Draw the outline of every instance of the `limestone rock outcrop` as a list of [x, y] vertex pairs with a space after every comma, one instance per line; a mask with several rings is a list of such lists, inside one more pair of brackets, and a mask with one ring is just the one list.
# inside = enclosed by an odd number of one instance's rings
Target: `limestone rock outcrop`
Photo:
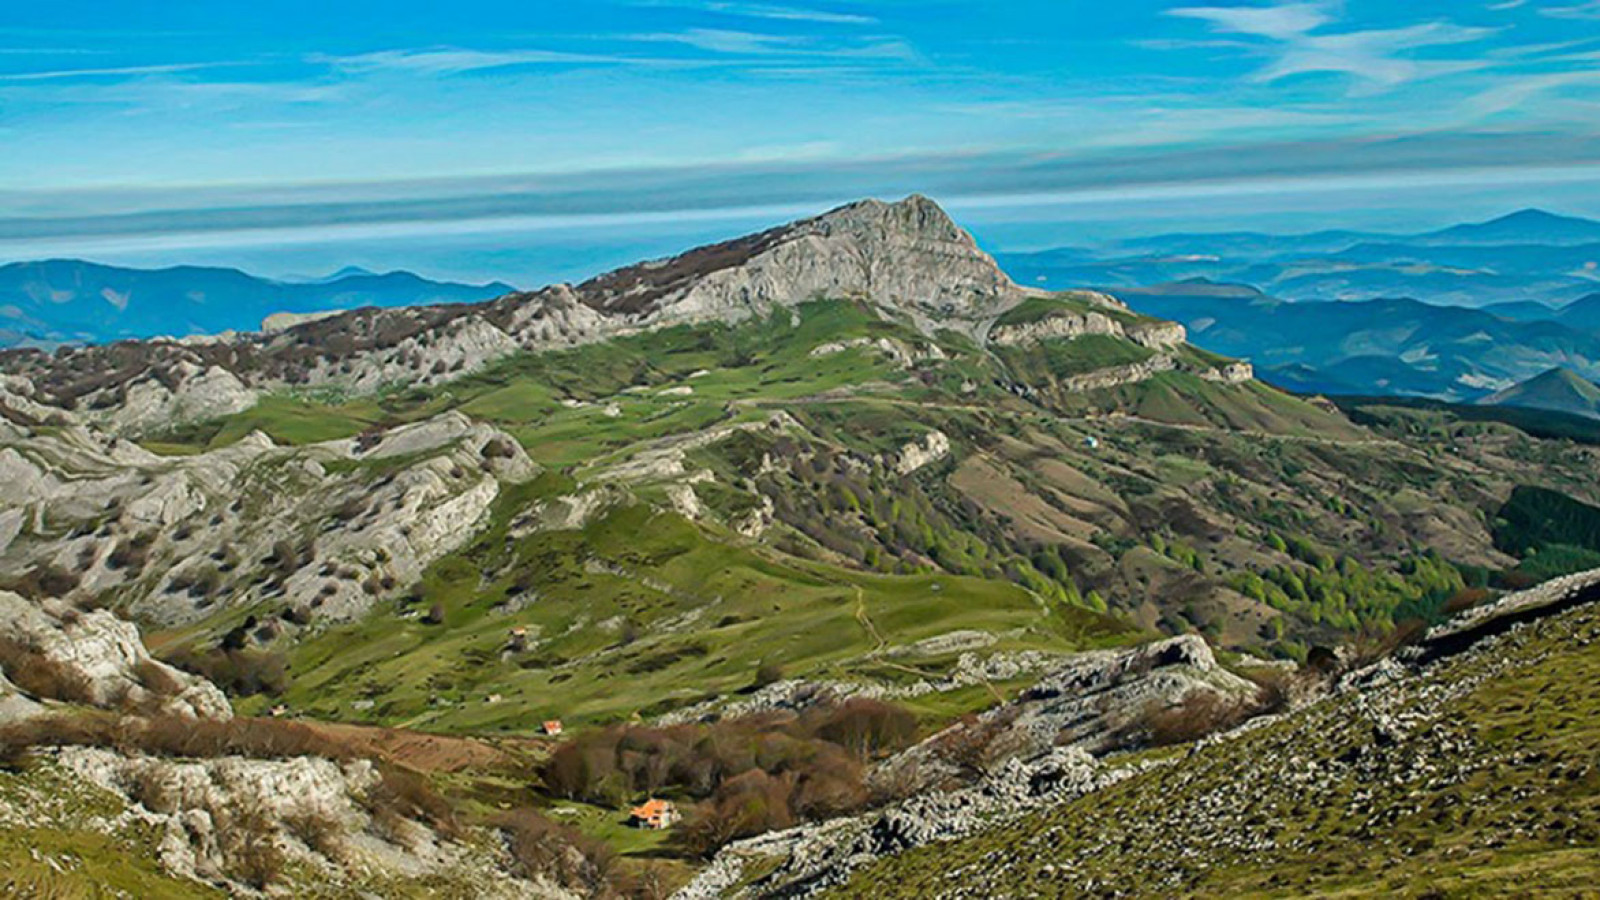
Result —
[[129, 441], [81, 426], [0, 441], [0, 471], [10, 488], [0, 500], [0, 567], [13, 572], [54, 569], [76, 574], [61, 595], [83, 600], [116, 589], [137, 615], [168, 623], [192, 622], [216, 603], [246, 604], [275, 595], [301, 620], [349, 619], [415, 582], [427, 564], [471, 539], [505, 483], [524, 481], [538, 471], [514, 438], [456, 412], [360, 437], [298, 447], [280, 447], [259, 432], [225, 447], [190, 456], [161, 457]]
[[[31, 668], [35, 671], [7, 673], [15, 680], [39, 676], [41, 668], [50, 668], [52, 681], [69, 686], [76, 696], [33, 699], [64, 699], [116, 710], [156, 708], [160, 712], [193, 718], [230, 719], [233, 711], [226, 697], [211, 683], [155, 660], [145, 647], [135, 626], [102, 609], [86, 613], [38, 604], [8, 591], [0, 591], [0, 631], [11, 648], [7, 665]], [[10, 707], [13, 718], [44, 711], [42, 706], [28, 706], [1, 700]], [[21, 691], [9, 679], [0, 688], [0, 697], [21, 695]]]

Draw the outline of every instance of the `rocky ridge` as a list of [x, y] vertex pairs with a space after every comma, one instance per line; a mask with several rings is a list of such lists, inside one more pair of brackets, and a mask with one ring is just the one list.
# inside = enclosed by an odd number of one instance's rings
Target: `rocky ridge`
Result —
[[[229, 701], [212, 683], [159, 662], [148, 652], [135, 626], [102, 609], [83, 613], [60, 604], [40, 605], [8, 591], [0, 591], [0, 632], [6, 645], [5, 659], [0, 659], [0, 724], [48, 714], [48, 701], [70, 701], [111, 710], [144, 709], [167, 715], [224, 720], [233, 716]], [[31, 696], [15, 683], [39, 682]], [[45, 696], [46, 691], [66, 696]]]
[[[1129, 325], [1105, 312], [1093, 311], [1079, 313], [1062, 310], [1035, 322], [1019, 324], [998, 324], [989, 331], [988, 338], [992, 343], [1002, 346], [1022, 346], [1049, 340], [1069, 339], [1090, 335], [1112, 336], [1125, 339], [1148, 349], [1165, 350], [1182, 345], [1187, 339], [1186, 329], [1176, 322], [1152, 321]], [[1094, 296], [1097, 304], [1106, 306], [1108, 310], [1127, 312], [1120, 302], [1108, 296], [1077, 292], [1074, 297]]]
[[[557, 285], [481, 303], [355, 311], [303, 320], [274, 321], [271, 330], [202, 340], [157, 340], [64, 350], [52, 357], [26, 350], [3, 355], [7, 381], [0, 393], [0, 410], [24, 426], [57, 416], [130, 436], [249, 409], [264, 393], [309, 387], [366, 393], [391, 385], [434, 386], [475, 372], [514, 352], [560, 349], [671, 325], [717, 321], [730, 323], [822, 298], [861, 298], [931, 334], [939, 328], [965, 332], [981, 341], [997, 315], [1039, 292], [1015, 285], [957, 224], [929, 199], [915, 195], [897, 203], [866, 200], [762, 233], [608, 273], [577, 286]], [[1000, 329], [998, 341], [1033, 340], [1048, 332], [1117, 334], [1149, 348], [1171, 348], [1185, 340], [1181, 326], [1166, 322], [1129, 327], [1100, 313], [1043, 323], [1032, 330]], [[911, 356], [903, 346], [884, 346], [883, 351], [898, 358]]]
[[475, 885], [478, 896], [494, 898], [566, 898], [574, 895], [555, 886], [512, 877], [492, 842], [482, 845], [447, 838], [417, 821], [375, 813], [367, 799], [382, 781], [375, 765], [363, 759], [344, 763], [313, 757], [261, 760], [232, 757], [196, 760], [131, 757], [100, 748], [70, 748], [57, 751], [47, 763], [121, 800], [123, 812], [97, 824], [113, 834], [135, 824], [158, 831], [159, 863], [171, 875], [223, 886], [231, 895], [258, 895], [259, 889], [247, 881], [249, 853], [271, 854], [280, 866], [299, 866], [327, 888], [356, 892], [376, 880], [436, 878]]
[[223, 597], [236, 606], [272, 599], [290, 612], [274, 629], [321, 619], [350, 619], [414, 582], [428, 564], [470, 538], [505, 484], [525, 480], [538, 471], [515, 439], [454, 412], [434, 419], [343, 440], [286, 449], [258, 432], [226, 447], [191, 456], [161, 457], [127, 441], [79, 424], [49, 434], [30, 430], [0, 442], [0, 469], [11, 488], [0, 502], [0, 560], [8, 572], [71, 572], [51, 589], [64, 598], [119, 594], [138, 616], [170, 623], [192, 621]]
[[[912, 793], [911, 798], [865, 816], [801, 827], [738, 842], [724, 849], [695, 881], [676, 896], [681, 900], [724, 896], [736, 883], [745, 885], [733, 896], [802, 897], [843, 883], [854, 870], [883, 856], [930, 843], [965, 837], [1022, 815], [1106, 787], [1145, 769], [1143, 765], [1119, 766], [1098, 758], [1128, 741], [1129, 725], [1153, 707], [1173, 707], [1204, 693], [1241, 703], [1256, 694], [1257, 686], [1222, 669], [1201, 637], [1185, 636], [1129, 649], [1083, 653], [1053, 662], [1036, 686], [1012, 702], [946, 729], [876, 766], [870, 778], [882, 788]], [[825, 689], [771, 686], [795, 699], [826, 694]], [[767, 874], [751, 880], [744, 873], [757, 865]]]

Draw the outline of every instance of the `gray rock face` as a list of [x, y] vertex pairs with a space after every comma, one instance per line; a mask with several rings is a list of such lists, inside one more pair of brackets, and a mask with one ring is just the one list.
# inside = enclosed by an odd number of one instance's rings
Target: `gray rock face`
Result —
[[972, 764], [950, 750], [968, 744], [972, 735], [981, 735], [990, 747], [1004, 749], [992, 758], [1011, 756], [1027, 759], [1046, 754], [1054, 747], [1070, 747], [1101, 755], [1138, 739], [1136, 725], [1152, 711], [1173, 708], [1203, 692], [1230, 702], [1246, 703], [1256, 698], [1257, 685], [1218, 666], [1203, 637], [1186, 635], [1123, 650], [1098, 651], [1072, 655], [1049, 670], [1013, 702], [980, 715], [975, 723], [959, 723], [880, 766], [873, 776], [879, 782], [902, 780], [913, 771], [917, 779], [930, 785], [962, 776], [961, 768]]
[[1199, 375], [1207, 380], [1228, 384], [1240, 384], [1248, 382], [1254, 379], [1254, 372], [1253, 365], [1247, 362], [1235, 361], [1218, 368], [1202, 370]]
[[[179, 671], [154, 659], [145, 648], [135, 626], [104, 610], [66, 615], [50, 610], [10, 592], [0, 591], [0, 634], [28, 649], [33, 657], [63, 670], [88, 692], [84, 700], [96, 706], [113, 709], [158, 707], [161, 712], [193, 718], [231, 719], [232, 709], [224, 694], [207, 680]], [[43, 706], [0, 699], [14, 719], [44, 712]], [[15, 698], [21, 694], [8, 680], [0, 686], [0, 698]]]
[[[673, 896], [677, 900], [703, 900], [731, 896], [758, 897], [807, 897], [844, 884], [855, 870], [888, 855], [932, 843], [960, 839], [1014, 819], [1029, 812], [1100, 790], [1144, 770], [1149, 766], [1108, 767], [1079, 749], [1057, 748], [1026, 762], [1014, 759], [975, 784], [955, 790], [922, 794], [873, 814], [809, 825], [730, 844], [689, 884]], [[759, 863], [769, 864], [776, 857], [780, 862], [758, 878], [747, 878], [747, 867]]]
[[989, 335], [990, 342], [1003, 346], [1022, 346], [1048, 340], [1064, 340], [1089, 335], [1102, 335], [1124, 338], [1146, 348], [1160, 350], [1173, 348], [1185, 342], [1188, 335], [1181, 324], [1170, 322], [1158, 322], [1129, 326], [1108, 315], [1093, 311], [1081, 314], [1062, 311], [1039, 321], [1020, 325], [1008, 325], [993, 328]]
[[895, 204], [870, 199], [757, 235], [697, 250], [682, 256], [623, 269], [580, 285], [576, 290], [585, 303], [602, 312], [638, 323], [667, 324], [712, 320], [736, 321], [774, 308], [829, 297], [863, 297], [890, 308], [931, 316], [974, 318], [997, 311], [1025, 294], [933, 201], [915, 195]]
[[1509, 594], [1489, 604], [1468, 610], [1430, 629], [1424, 636], [1421, 646], [1425, 650], [1454, 644], [1464, 644], [1474, 634], [1492, 630], [1498, 624], [1508, 624], [1557, 612], [1564, 606], [1600, 598], [1600, 570], [1591, 570], [1552, 579], [1532, 589]]
[[951, 444], [948, 437], [943, 433], [935, 430], [928, 433], [921, 439], [907, 443], [894, 458], [893, 465], [894, 471], [901, 476], [907, 476], [948, 456], [951, 450]]
[[1158, 354], [1142, 362], [1111, 367], [1063, 379], [1061, 385], [1063, 389], [1072, 392], [1083, 392], [1109, 388], [1146, 381], [1161, 373], [1174, 371], [1180, 368], [1175, 357], [1165, 354]]
[[173, 423], [203, 420], [231, 415], [251, 408], [258, 400], [258, 392], [246, 386], [235, 374], [220, 366], [203, 367], [186, 361], [165, 371], [161, 377], [152, 375], [130, 382], [125, 389], [123, 402], [90, 417], [117, 433], [141, 433], [168, 427]]
[[0, 725], [6, 724], [36, 717], [45, 713], [44, 706], [20, 690], [0, 670]]
[[453, 413], [374, 435], [295, 448], [279, 447], [258, 433], [230, 446], [189, 457], [159, 457], [123, 440], [83, 427], [0, 442], [0, 473], [12, 488], [0, 500], [0, 570], [17, 573], [48, 565], [79, 575], [72, 595], [93, 596], [116, 589], [139, 615], [171, 623], [193, 620], [215, 603], [250, 603], [278, 590], [284, 603], [310, 619], [349, 619], [414, 582], [429, 563], [471, 538], [505, 483], [525, 480], [537, 470], [514, 438]]
[[[1493, 848], [1525, 839], [1553, 846], [1592, 844], [1592, 828], [1573, 836], [1571, 814], [1528, 797], [1559, 795], [1594, 774], [1594, 755], [1579, 719], [1542, 727], [1527, 708], [1523, 726], [1505, 727], [1501, 718], [1480, 719], [1478, 703], [1460, 704], [1504, 677], [1525, 691], [1529, 674], [1569, 666], [1587, 657], [1600, 636], [1600, 607], [1590, 590], [1600, 585], [1600, 572], [1588, 572], [1550, 587], [1512, 595], [1440, 626], [1435, 639], [1472, 636], [1471, 643], [1450, 643], [1442, 656], [1430, 640], [1410, 660], [1391, 658], [1347, 676], [1309, 705], [1284, 715], [1265, 717], [1195, 744], [1183, 758], [1116, 799], [1120, 813], [1098, 819], [1092, 831], [1079, 828], [1069, 814], [1048, 814], [1019, 836], [1016, 844], [942, 870], [939, 897], [1010, 896], [1019, 884], [1037, 885], [1045, 874], [1050, 892], [1060, 896], [1195, 896], [1218, 892], [1210, 874], [1246, 859], [1270, 873], [1278, 863], [1326, 859], [1357, 843], [1377, 866], [1413, 852], [1389, 845], [1398, 822], [1427, 823], [1435, 810], [1471, 808], [1474, 820], [1464, 828], [1440, 827], [1457, 845]], [[1347, 834], [1328, 838], [1301, 832], [1307, 810], [1334, 810]], [[1539, 781], [1508, 781], [1507, 772], [1543, 771]], [[1120, 870], [1107, 859], [1136, 861], [1137, 870]], [[1560, 709], [1561, 698], [1544, 698]]]

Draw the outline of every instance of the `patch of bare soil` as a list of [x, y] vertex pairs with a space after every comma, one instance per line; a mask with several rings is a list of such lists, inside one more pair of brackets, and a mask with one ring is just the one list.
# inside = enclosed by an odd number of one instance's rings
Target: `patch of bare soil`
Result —
[[450, 773], [508, 768], [522, 765], [545, 752], [541, 743], [532, 740], [490, 741], [476, 738], [442, 735], [399, 729], [338, 723], [301, 721], [307, 726], [322, 735], [350, 747], [355, 754], [394, 763], [420, 772]]

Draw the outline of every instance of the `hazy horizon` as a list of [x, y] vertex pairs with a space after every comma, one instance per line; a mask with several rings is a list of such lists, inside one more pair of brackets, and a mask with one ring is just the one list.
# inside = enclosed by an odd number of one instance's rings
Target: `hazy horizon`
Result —
[[[420, 233], [358, 237], [302, 243], [286, 242], [271, 233], [259, 235], [260, 244], [229, 242], [218, 246], [123, 248], [96, 252], [92, 243], [83, 246], [84, 252], [47, 253], [32, 257], [0, 258], [0, 265], [55, 259], [75, 259], [106, 265], [150, 269], [190, 265], [237, 269], [261, 277], [290, 281], [323, 278], [350, 267], [378, 273], [405, 271], [432, 279], [472, 283], [504, 282], [522, 290], [575, 281], [640, 261], [665, 257], [699, 246], [740, 236], [824, 210], [820, 209], [696, 219], [619, 227], [595, 223], [586, 227], [539, 226], [457, 231], [438, 226]], [[1401, 236], [1494, 219], [1530, 208], [1562, 216], [1590, 217], [1555, 204], [1518, 207], [1462, 218], [1388, 220], [1380, 215], [1354, 215], [1341, 219], [1317, 218], [1315, 227], [1305, 227], [1299, 215], [1261, 216], [1235, 225], [1198, 218], [1191, 229], [1182, 220], [1065, 221], [985, 220], [986, 209], [966, 210], [958, 203], [946, 208], [991, 253], [1016, 253], [1063, 247], [1082, 247], [1165, 234], [1252, 231], [1284, 236], [1339, 229]]]

